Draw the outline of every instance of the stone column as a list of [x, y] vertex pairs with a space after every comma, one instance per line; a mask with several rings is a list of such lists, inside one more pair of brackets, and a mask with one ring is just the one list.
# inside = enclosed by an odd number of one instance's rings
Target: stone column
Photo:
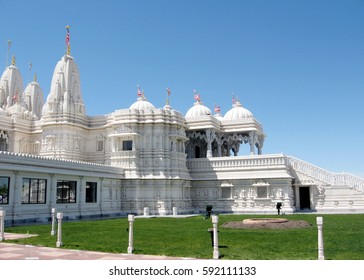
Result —
[[62, 240], [62, 224], [63, 214], [64, 213], [60, 212], [58, 214], [57, 212], [58, 226], [58, 230], [56, 246], [57, 247], [59, 248], [60, 247], [63, 245]]
[[250, 132], [249, 134], [249, 138], [250, 152], [251, 155], [255, 155], [255, 146], [254, 148], [256, 141], [255, 142], [256, 134], [254, 132]]
[[318, 260], [324, 260], [324, 249], [323, 232], [323, 217], [318, 217], [316, 218], [318, 230]]
[[100, 178], [100, 186], [98, 191], [99, 197], [98, 195], [99, 199], [97, 200], [99, 200], [100, 212], [100, 216], [102, 216], [104, 212], [104, 197], [103, 188], [104, 178]]
[[51, 231], [51, 235], [55, 235], [55, 229], [56, 217], [57, 213], [55, 212], [57, 212], [56, 208], [52, 208], [51, 212], [52, 226]]
[[208, 158], [212, 157], [212, 143], [213, 137], [212, 133], [210, 129], [208, 129], [206, 130], [206, 134], [207, 150], [206, 157]]
[[132, 254], [133, 252], [133, 223], [135, 219], [134, 215], [128, 215], [129, 229], [129, 242], [127, 250], [128, 254]]
[[213, 231], [213, 259], [219, 259], [219, 255], [218, 238], [218, 216], [216, 215], [212, 215]]
[[22, 190], [22, 184], [21, 177], [19, 171], [15, 171], [14, 174], [15, 174], [14, 183], [13, 201], [12, 210], [12, 214], [15, 220], [18, 215], [16, 213], [21, 211]]
[[6, 213], [5, 210], [0, 210], [0, 242], [5, 240], [4, 229], [5, 217]]
[[82, 217], [82, 212], [85, 201], [86, 194], [85, 196], [85, 194], [86, 188], [83, 176], [79, 176], [79, 185], [80, 185], [78, 194], [75, 195], [77, 195], [76, 200], [76, 202], [78, 205], [80, 217]]
[[145, 216], [149, 216], [150, 215], [150, 211], [149, 207], [144, 207], [143, 211], [143, 215]]
[[50, 189], [49, 202], [50, 200], [49, 207], [52, 209], [56, 203], [56, 198], [57, 196], [56, 191], [56, 187], [55, 176], [54, 174], [50, 174]]

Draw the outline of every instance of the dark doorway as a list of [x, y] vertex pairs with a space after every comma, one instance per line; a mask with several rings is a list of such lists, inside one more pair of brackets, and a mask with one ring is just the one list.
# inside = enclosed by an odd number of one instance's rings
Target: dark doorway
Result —
[[199, 146], [195, 146], [195, 158], [200, 158], [201, 157], [200, 152], [200, 147]]
[[310, 187], [301, 187], [299, 188], [300, 204], [300, 209], [302, 210], [306, 209], [310, 209]]

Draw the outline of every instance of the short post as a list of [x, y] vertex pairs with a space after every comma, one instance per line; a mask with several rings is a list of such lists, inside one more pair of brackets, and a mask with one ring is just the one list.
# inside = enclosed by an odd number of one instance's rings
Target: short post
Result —
[[0, 242], [5, 240], [4, 226], [5, 218], [5, 214], [6, 214], [5, 210], [0, 210]]
[[57, 212], [56, 208], [52, 208], [51, 212], [52, 222], [51, 235], [55, 235], [55, 231], [56, 217]]
[[318, 260], [324, 260], [324, 249], [323, 232], [323, 217], [318, 217], [316, 218], [318, 230]]
[[212, 215], [213, 231], [213, 259], [219, 259], [219, 255], [218, 238], [218, 216], [216, 215]]
[[133, 223], [135, 219], [134, 215], [128, 215], [129, 229], [129, 242], [127, 250], [128, 254], [132, 254], [133, 252]]
[[145, 216], [149, 216], [150, 215], [150, 211], [149, 207], [144, 207], [143, 211], [143, 215]]
[[58, 232], [56, 246], [57, 247], [59, 248], [60, 247], [63, 245], [62, 240], [62, 224], [63, 214], [64, 213], [60, 212], [58, 214], [57, 212], [58, 226]]

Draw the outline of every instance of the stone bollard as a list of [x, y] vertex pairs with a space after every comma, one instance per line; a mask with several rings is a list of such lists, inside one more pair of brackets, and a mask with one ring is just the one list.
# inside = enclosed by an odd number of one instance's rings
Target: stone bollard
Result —
[[213, 259], [219, 259], [220, 256], [219, 255], [218, 236], [218, 216], [216, 215], [212, 215], [213, 231]]
[[177, 216], [178, 214], [178, 208], [177, 207], [173, 207], [172, 210], [174, 216]]
[[58, 214], [57, 212], [58, 226], [58, 232], [56, 246], [57, 247], [59, 248], [60, 247], [63, 245], [62, 240], [62, 224], [63, 214], [64, 213], [60, 212]]
[[144, 207], [143, 211], [144, 210], [143, 212], [144, 216], [149, 216], [150, 214], [150, 212], [149, 207]]
[[128, 215], [129, 229], [129, 242], [127, 250], [128, 254], [132, 254], [133, 252], [133, 223], [135, 219], [134, 215]]
[[318, 260], [323, 260], [325, 259], [324, 254], [324, 249], [323, 232], [323, 217], [318, 217], [316, 218], [318, 230]]
[[56, 208], [52, 208], [51, 212], [52, 222], [51, 235], [55, 235], [55, 231], [56, 217], [56, 213], [57, 215], [56, 210], [57, 212]]
[[0, 242], [5, 240], [5, 234], [4, 229], [5, 217], [6, 213], [5, 210], [0, 210]]

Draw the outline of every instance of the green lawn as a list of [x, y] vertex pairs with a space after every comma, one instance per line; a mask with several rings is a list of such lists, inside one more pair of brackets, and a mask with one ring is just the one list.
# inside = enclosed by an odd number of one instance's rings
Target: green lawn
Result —
[[[274, 229], [258, 230], [231, 229], [219, 227], [219, 242], [221, 259], [248, 259], [257, 260], [280, 259], [297, 259], [301, 260], [312, 259], [317, 259], [317, 238], [316, 215], [288, 215], [284, 218], [305, 220], [312, 224], [312, 227], [300, 229], [272, 230]], [[134, 254], [146, 254], [201, 258], [212, 258], [212, 251], [210, 235], [207, 230], [212, 227], [211, 220], [199, 216], [188, 218], [160, 218], [136, 219], [134, 223]], [[128, 244], [128, 223], [126, 218], [93, 221], [64, 222], [62, 227], [64, 248], [119, 253], [126, 253]], [[354, 259], [364, 260], [364, 215], [319, 215], [324, 217], [324, 229], [325, 259], [345, 260]], [[57, 237], [50, 235], [50, 225], [32, 225], [26, 226], [6, 228], [6, 232], [38, 234], [40, 236], [12, 241], [5, 241], [23, 244], [29, 244], [42, 246], [55, 247]], [[234, 215], [219, 215], [219, 225], [229, 221], [238, 221], [247, 218], [267, 217], [268, 216]]]

